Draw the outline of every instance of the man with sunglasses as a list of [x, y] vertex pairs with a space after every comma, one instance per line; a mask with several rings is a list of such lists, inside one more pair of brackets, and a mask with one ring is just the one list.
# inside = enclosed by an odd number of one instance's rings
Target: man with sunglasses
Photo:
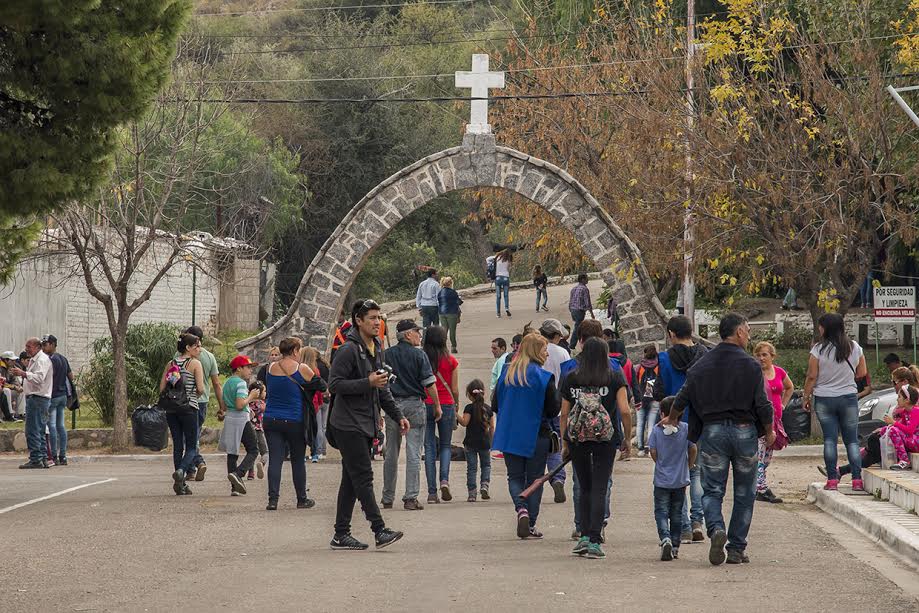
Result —
[[335, 396], [329, 417], [329, 440], [339, 449], [342, 459], [342, 476], [338, 496], [334, 538], [329, 545], [336, 550], [364, 550], [369, 547], [351, 535], [351, 520], [355, 503], [358, 499], [375, 535], [375, 544], [378, 549], [386, 547], [401, 539], [404, 534], [386, 527], [374, 495], [371, 448], [380, 420], [381, 409], [397, 424], [402, 435], [409, 431], [410, 425], [395, 402], [389, 387], [389, 372], [384, 369], [383, 351], [379, 336], [381, 313], [379, 305], [371, 300], [360, 300], [354, 304], [351, 313], [352, 327], [347, 331], [344, 342], [337, 351], [330, 370], [329, 391]]

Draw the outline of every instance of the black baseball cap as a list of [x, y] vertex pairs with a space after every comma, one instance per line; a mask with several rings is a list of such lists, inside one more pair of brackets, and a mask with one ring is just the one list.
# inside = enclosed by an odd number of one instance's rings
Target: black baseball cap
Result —
[[422, 330], [413, 319], [405, 319], [400, 321], [399, 321], [396, 327], [396, 331], [400, 333], [405, 332], [412, 330]]
[[43, 336], [40, 341], [41, 344], [51, 343], [52, 344], [57, 345], [58, 341], [58, 339], [53, 335], [48, 334], [48, 335]]

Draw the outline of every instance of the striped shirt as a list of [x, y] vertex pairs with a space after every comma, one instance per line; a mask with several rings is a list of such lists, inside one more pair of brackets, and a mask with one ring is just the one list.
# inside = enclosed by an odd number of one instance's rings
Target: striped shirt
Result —
[[197, 408], [198, 400], [198, 396], [197, 387], [194, 374], [187, 370], [186, 366], [191, 359], [190, 357], [183, 360], [176, 359], [175, 362], [180, 371], [188, 398], [194, 409]]

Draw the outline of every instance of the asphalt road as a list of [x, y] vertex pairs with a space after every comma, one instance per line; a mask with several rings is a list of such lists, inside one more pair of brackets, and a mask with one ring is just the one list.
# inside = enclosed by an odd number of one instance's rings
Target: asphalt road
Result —
[[[652, 509], [650, 459], [617, 463], [606, 560], [587, 560], [571, 557], [572, 504], [554, 504], [547, 491], [539, 524], [546, 537], [543, 541], [518, 541], [503, 462], [494, 461], [491, 502], [464, 502], [465, 464], [452, 466], [454, 503], [428, 506], [423, 512], [386, 511], [387, 524], [407, 534], [403, 540], [385, 551], [335, 552], [329, 549], [341, 465], [333, 457], [307, 469], [311, 495], [319, 504], [312, 510], [294, 509], [289, 467], [285, 465], [280, 510], [265, 512], [266, 481], [250, 481], [247, 497], [230, 497], [220, 458], [211, 459], [207, 481], [192, 484], [194, 496], [177, 497], [171, 492], [170, 458], [163, 454], [139, 460], [105, 459], [41, 471], [18, 471], [16, 457], [0, 458], [0, 611], [277, 611], [344, 612], [489, 610], [531, 613], [562, 610], [687, 611], [919, 611], [914, 591], [890, 580], [899, 563], [877, 547], [802, 501], [804, 484], [813, 478], [812, 459], [777, 459], [772, 474], [774, 488], [789, 504], [756, 506], [748, 551], [751, 565], [711, 567], [707, 545], [683, 545], [680, 561], [660, 563]], [[508, 337], [530, 319], [518, 306], [533, 292], [512, 294], [513, 320], [495, 318], [491, 296], [466, 302], [460, 349], [463, 381], [489, 371], [488, 342], [499, 333]], [[357, 508], [354, 535], [370, 541], [372, 535]], [[562, 315], [565, 288], [550, 290], [550, 301]], [[375, 463], [378, 493], [383, 463]]]

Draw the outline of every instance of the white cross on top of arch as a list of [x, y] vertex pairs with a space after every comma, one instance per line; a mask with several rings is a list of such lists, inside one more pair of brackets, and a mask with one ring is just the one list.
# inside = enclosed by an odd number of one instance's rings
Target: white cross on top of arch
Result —
[[489, 56], [485, 54], [473, 54], [472, 59], [472, 71], [457, 71], [455, 75], [455, 87], [463, 89], [471, 89], [471, 97], [480, 99], [471, 101], [471, 116], [466, 128], [466, 134], [491, 134], [491, 127], [488, 122], [488, 101], [489, 89], [500, 89], [505, 87], [505, 72], [489, 72]]

